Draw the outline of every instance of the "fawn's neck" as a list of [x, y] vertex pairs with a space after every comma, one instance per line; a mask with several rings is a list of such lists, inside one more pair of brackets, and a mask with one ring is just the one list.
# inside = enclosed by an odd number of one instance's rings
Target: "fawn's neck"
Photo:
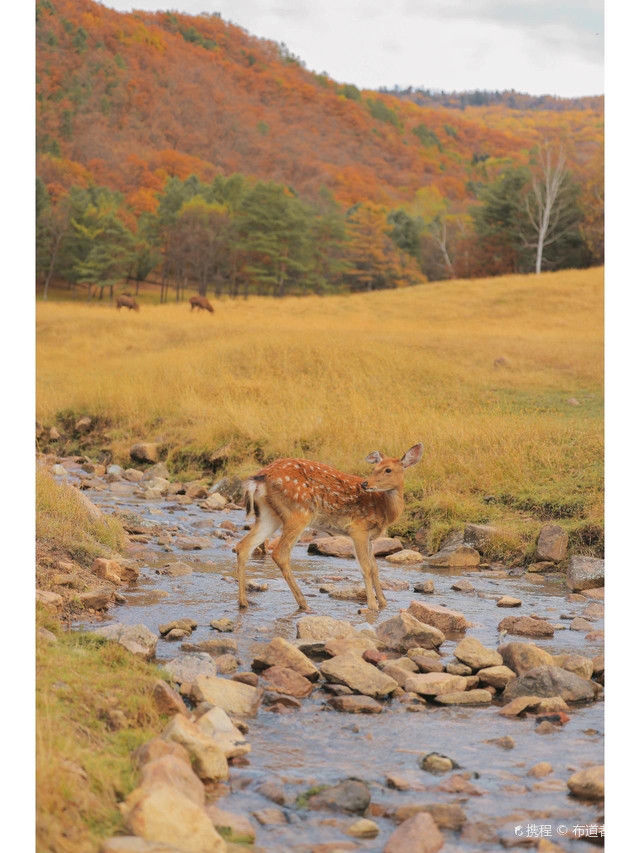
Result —
[[382, 503], [385, 515], [386, 526], [392, 523], [398, 519], [404, 510], [404, 499], [402, 491], [398, 489], [395, 489], [381, 493]]

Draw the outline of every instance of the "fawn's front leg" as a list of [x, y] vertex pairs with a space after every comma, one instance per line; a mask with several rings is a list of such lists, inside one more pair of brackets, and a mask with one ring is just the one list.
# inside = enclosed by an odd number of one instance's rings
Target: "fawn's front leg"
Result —
[[360, 533], [352, 530], [351, 537], [354, 543], [357, 558], [362, 572], [366, 590], [367, 606], [371, 611], [378, 611], [378, 603], [374, 594], [374, 591], [371, 566], [369, 560], [369, 537], [368, 533]]

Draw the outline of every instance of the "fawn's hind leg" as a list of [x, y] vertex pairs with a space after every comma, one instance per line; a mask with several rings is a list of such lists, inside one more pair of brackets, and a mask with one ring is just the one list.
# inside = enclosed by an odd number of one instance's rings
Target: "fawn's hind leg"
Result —
[[239, 542], [236, 549], [237, 557], [238, 604], [240, 608], [248, 607], [246, 592], [245, 569], [246, 563], [256, 547], [262, 544], [281, 524], [281, 519], [264, 503], [257, 507], [257, 518], [249, 533]]
[[282, 534], [278, 543], [274, 549], [272, 555], [291, 591], [300, 609], [305, 611], [309, 610], [305, 599], [295, 580], [291, 568], [290, 558], [292, 549], [302, 532], [309, 522], [310, 516], [305, 513], [296, 513], [289, 516], [284, 523]]

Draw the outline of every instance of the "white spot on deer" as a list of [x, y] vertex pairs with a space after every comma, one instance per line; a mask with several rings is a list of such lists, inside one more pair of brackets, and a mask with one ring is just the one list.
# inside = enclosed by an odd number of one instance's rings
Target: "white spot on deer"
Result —
[[293, 479], [293, 485], [297, 485], [298, 484], [298, 480], [297, 479]]
[[288, 475], [284, 477], [285, 481], [288, 482], [290, 481], [290, 477]]

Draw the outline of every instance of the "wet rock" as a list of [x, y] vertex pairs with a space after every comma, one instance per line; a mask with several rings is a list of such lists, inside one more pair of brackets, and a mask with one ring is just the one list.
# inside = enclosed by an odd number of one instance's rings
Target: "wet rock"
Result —
[[297, 623], [297, 637], [300, 639], [315, 642], [324, 642], [333, 637], [350, 637], [357, 636], [357, 632], [350, 623], [327, 616], [303, 616]]
[[287, 824], [287, 819], [285, 813], [280, 809], [273, 807], [267, 807], [253, 812], [253, 817], [262, 825], [267, 826], [272, 825]]
[[377, 642], [373, 639], [366, 636], [360, 635], [352, 638], [332, 638], [325, 643], [325, 650], [329, 655], [334, 656], [346, 653], [352, 653], [361, 655], [366, 651], [373, 650], [377, 650]]
[[440, 661], [436, 659], [422, 655], [415, 655], [411, 658], [416, 664], [419, 671], [424, 673], [435, 672], [444, 672], [444, 664]]
[[441, 774], [449, 772], [459, 765], [449, 757], [436, 753], [431, 753], [420, 758], [420, 767], [427, 772], [434, 774]]
[[545, 735], [546, 734], [551, 734], [556, 731], [556, 727], [549, 721], [545, 720], [538, 723], [533, 731], [537, 734]]
[[509, 634], [536, 637], [550, 637], [554, 635], [554, 626], [542, 619], [538, 619], [528, 616], [509, 616], [502, 619], [498, 626], [498, 631], [505, 631]]
[[95, 629], [94, 633], [106, 639], [112, 640], [127, 648], [130, 652], [148, 661], [154, 657], [158, 640], [155, 634], [144, 624], [130, 625], [125, 625], [121, 623], [114, 623]]
[[604, 765], [593, 766], [575, 773], [567, 780], [567, 785], [572, 794], [577, 797], [591, 800], [602, 799], [604, 796]]
[[[591, 588], [582, 590], [581, 595], [585, 598], [600, 601], [604, 601], [604, 597], [605, 593], [604, 587], [597, 588]], [[577, 593], [573, 594], [577, 596]]]
[[284, 667], [294, 671], [310, 681], [316, 681], [320, 674], [316, 666], [310, 661], [308, 657], [291, 643], [280, 637], [274, 637], [268, 644], [260, 646], [259, 650], [254, 650], [254, 658], [251, 667], [258, 672], [269, 667], [277, 666]]
[[134, 461], [149, 462], [154, 463], [158, 462], [160, 444], [153, 442], [142, 442], [132, 446], [129, 451], [130, 456]]
[[346, 833], [354, 837], [367, 839], [376, 837], [379, 833], [379, 828], [375, 822], [369, 819], [361, 818], [353, 823], [346, 829]]
[[153, 694], [153, 698], [157, 708], [161, 714], [172, 715], [178, 713], [188, 716], [189, 713], [180, 695], [165, 682], [159, 679], [154, 683]]
[[234, 638], [218, 637], [214, 637], [197, 643], [183, 643], [180, 649], [186, 652], [193, 652], [206, 653], [214, 657], [223, 654], [232, 653], [237, 651], [237, 642]]
[[539, 762], [533, 766], [527, 771], [527, 775], [537, 778], [541, 778], [550, 775], [553, 771], [552, 765], [547, 762]]
[[444, 634], [437, 628], [427, 624], [417, 618], [407, 611], [402, 610], [397, 615], [377, 626], [376, 631], [377, 636], [387, 648], [404, 651], [412, 647], [419, 646], [429, 649], [438, 648], [444, 641]]
[[384, 847], [384, 853], [435, 853], [443, 847], [444, 839], [433, 818], [428, 812], [420, 812], [402, 823], [393, 833]]
[[205, 810], [214, 827], [224, 838], [227, 843], [236, 844], [251, 844], [255, 843], [256, 833], [248, 817], [225, 810], [220, 808], [214, 804], [209, 804]]
[[540, 701], [540, 697], [528, 695], [529, 696], [520, 696], [513, 699], [500, 709], [499, 714], [506, 717], [513, 717], [518, 716], [526, 710], [537, 707]]
[[461, 662], [470, 666], [473, 671], [490, 667], [501, 666], [503, 663], [503, 659], [500, 653], [486, 647], [476, 639], [472, 637], [466, 637], [459, 642], [454, 650], [454, 656]]
[[259, 680], [257, 674], [253, 672], [237, 672], [232, 675], [232, 680], [233, 680], [248, 684], [251, 686], [256, 687], [258, 686]]
[[198, 718], [197, 725], [221, 750], [227, 759], [234, 758], [249, 753], [251, 748], [241, 731], [235, 726], [225, 711], [218, 707], [213, 707]]
[[193, 691], [197, 701], [207, 701], [222, 708], [230, 714], [236, 714], [240, 716], [255, 716], [259, 707], [263, 692], [260, 688], [255, 688], [243, 683], [222, 678], [207, 676], [198, 676], [195, 680]]
[[200, 675], [209, 676], [215, 676], [217, 673], [216, 665], [209, 654], [203, 653], [188, 653], [179, 656], [163, 664], [164, 668], [170, 673], [172, 680], [178, 683], [193, 683]]
[[567, 571], [566, 582], [569, 589], [573, 592], [585, 590], [592, 588], [604, 586], [604, 560], [599, 558], [584, 556], [571, 556]]
[[238, 667], [238, 659], [232, 654], [221, 654], [223, 655], [216, 656], [215, 661], [217, 673], [222, 675], [235, 673]]
[[285, 713], [300, 710], [302, 706], [300, 701], [294, 697], [289, 695], [272, 692], [265, 692], [262, 699], [263, 704], [268, 711], [280, 713]]
[[160, 635], [164, 636], [170, 633], [174, 628], [185, 632], [185, 634], [191, 634], [193, 630], [197, 627], [197, 622], [191, 618], [183, 618], [159, 625], [159, 631]]
[[516, 642], [512, 642], [498, 646], [498, 652], [502, 657], [504, 664], [516, 673], [516, 675], [521, 675], [527, 671], [535, 668], [539, 666], [549, 666], [554, 665], [553, 657], [546, 650], [542, 649], [531, 643]]
[[200, 482], [195, 482], [186, 484], [185, 493], [187, 497], [193, 500], [205, 500], [208, 496], [208, 490], [204, 484]]
[[535, 709], [537, 713], [551, 713], [560, 712], [567, 713], [570, 711], [569, 707], [564, 700], [559, 696], [551, 697], [540, 698]]
[[205, 734], [199, 726], [184, 716], [176, 714], [162, 732], [163, 739], [177, 743], [183, 746], [189, 754], [195, 772], [202, 780], [217, 781], [228, 779], [228, 766], [225, 754], [218, 744], [211, 738]]
[[481, 560], [479, 552], [474, 548], [468, 545], [462, 544], [456, 546], [445, 548], [434, 554], [426, 558], [427, 565], [431, 567], [446, 568], [469, 567], [475, 567], [479, 565]]
[[344, 695], [342, 696], [333, 696], [329, 698], [328, 703], [337, 711], [346, 713], [361, 714], [376, 714], [381, 713], [383, 709], [381, 704], [371, 697], [364, 695]]
[[368, 786], [361, 780], [350, 778], [309, 797], [308, 803], [309, 808], [316, 810], [323, 810], [340, 811], [350, 813], [363, 813], [368, 807], [371, 799]]
[[428, 604], [422, 601], [412, 601], [408, 609], [408, 613], [420, 621], [426, 624], [436, 628], [444, 634], [459, 633], [464, 632], [468, 626], [467, 621], [462, 613], [440, 605]]
[[52, 466], [51, 471], [54, 476], [68, 477], [68, 472], [64, 466], [58, 463]]
[[466, 816], [461, 806], [456, 803], [447, 804], [443, 803], [411, 803], [398, 806], [393, 810], [392, 815], [396, 820], [403, 821], [419, 813], [426, 812], [432, 816], [439, 829], [449, 829], [457, 832], [461, 830], [466, 821]]
[[322, 674], [328, 681], [346, 685], [356, 692], [376, 698], [384, 698], [394, 691], [399, 685], [396, 681], [356, 655], [352, 654], [342, 654], [321, 663], [319, 668]]
[[585, 679], [590, 679], [593, 674], [594, 668], [592, 659], [578, 654], [562, 654], [553, 656], [553, 663], [561, 668], [574, 673]]
[[198, 537], [180, 536], [175, 538], [175, 547], [184, 550], [203, 550], [211, 548], [212, 544], [211, 540], [205, 537]]
[[433, 698], [438, 704], [453, 705], [477, 705], [490, 704], [492, 700], [492, 693], [486, 689], [471, 689], [465, 691], [439, 694]]
[[479, 670], [477, 674], [481, 685], [490, 685], [501, 691], [511, 680], [516, 679], [516, 673], [507, 667], [503, 665], [501, 666], [493, 666]]
[[137, 483], [142, 481], [144, 474], [144, 472], [138, 469], [132, 468], [128, 468], [122, 472], [122, 476], [126, 481]]
[[185, 576], [193, 573], [193, 568], [187, 564], [181, 561], [176, 561], [165, 566], [160, 570], [160, 574], [176, 577]]
[[[381, 670], [392, 678], [404, 689], [407, 681], [411, 676], [412, 672], [401, 666], [397, 665], [395, 661], [390, 661], [385, 663]], [[418, 667], [415, 665], [415, 671], [418, 672]]]
[[486, 740], [485, 743], [493, 744], [507, 750], [510, 750], [514, 748], [516, 744], [514, 740], [511, 736], [507, 735], [498, 738], [494, 738]]
[[403, 550], [403, 548], [401, 540], [397, 538], [385, 537], [380, 537], [373, 540], [372, 544], [374, 556], [377, 557], [387, 557], [394, 553], [398, 553]]
[[156, 841], [171, 845], [186, 853], [224, 853], [227, 845], [214, 828], [203, 807], [197, 805], [172, 786], [162, 785], [145, 792], [126, 815], [125, 820], [127, 827], [137, 835], [150, 841]]
[[593, 601], [587, 605], [582, 614], [583, 618], [596, 621], [604, 618], [605, 610], [603, 603]]
[[528, 696], [551, 697], [560, 696], [567, 702], [593, 701], [597, 697], [598, 687], [593, 682], [555, 666], [542, 666], [530, 670], [510, 682], [505, 688], [503, 694], [504, 698], [508, 700], [522, 696]]
[[221, 632], [233, 632], [235, 629], [235, 625], [234, 621], [226, 617], [224, 617], [219, 619], [210, 621], [210, 627], [215, 630]]
[[466, 687], [466, 680], [461, 676], [451, 675], [447, 673], [430, 672], [410, 675], [405, 682], [405, 690], [423, 695], [432, 697], [445, 693], [450, 693], [460, 691], [464, 691]]
[[222, 509], [228, 504], [227, 498], [217, 492], [211, 494], [203, 501], [198, 505], [203, 509], [207, 511], [217, 511]]
[[280, 781], [271, 779], [264, 782], [258, 787], [257, 792], [262, 796], [279, 805], [284, 806], [289, 804], [287, 796], [283, 785]]
[[[534, 562], [527, 566], [527, 575], [531, 573], [534, 574], [544, 573], [555, 569], [555, 563], [551, 561], [537, 561], [539, 562]], [[532, 582], [534, 581], [543, 582], [543, 578], [527, 578]]]
[[568, 539], [568, 534], [561, 526], [550, 523], [544, 525], [541, 530], [538, 538], [536, 550], [536, 558], [539, 560], [558, 562], [564, 559], [567, 553]]
[[590, 622], [582, 617], [577, 616], [571, 621], [569, 626], [570, 630], [577, 631], [591, 631], [592, 627], [593, 627]]
[[308, 553], [341, 558], [355, 558], [355, 552], [353, 543], [350, 537], [346, 536], [328, 536], [326, 537], [320, 537], [312, 541], [308, 546]]
[[277, 692], [293, 696], [299, 699], [304, 698], [312, 692], [313, 688], [311, 682], [294, 670], [286, 667], [276, 665], [270, 667], [263, 671], [262, 676], [268, 684], [268, 689]]
[[366, 591], [364, 585], [352, 585], [340, 587], [335, 585], [324, 585], [320, 587], [320, 591], [328, 593], [330, 598], [337, 600], [348, 601], [366, 602]]
[[475, 591], [475, 588], [471, 582], [465, 579], [461, 579], [453, 583], [451, 587], [452, 590], [467, 593], [471, 593]]
[[434, 593], [434, 582], [431, 580], [427, 580], [425, 581], [417, 582], [413, 588], [414, 592], [426, 594], [430, 594]]
[[114, 599], [114, 593], [110, 590], [99, 588], [89, 590], [85, 592], [79, 593], [74, 597], [74, 602], [84, 609], [103, 610], [107, 609]]
[[495, 603], [499, 607], [507, 607], [505, 608], [520, 607], [522, 604], [522, 600], [511, 596], [504, 595]]
[[424, 558], [420, 552], [409, 549], [404, 549], [390, 554], [385, 558], [389, 562], [396, 565], [417, 564], [423, 562]]
[[471, 795], [472, 796], [480, 796], [486, 793], [478, 788], [469, 781], [470, 773], [458, 774], [454, 774], [437, 786], [436, 790], [442, 791], [447, 793]]

